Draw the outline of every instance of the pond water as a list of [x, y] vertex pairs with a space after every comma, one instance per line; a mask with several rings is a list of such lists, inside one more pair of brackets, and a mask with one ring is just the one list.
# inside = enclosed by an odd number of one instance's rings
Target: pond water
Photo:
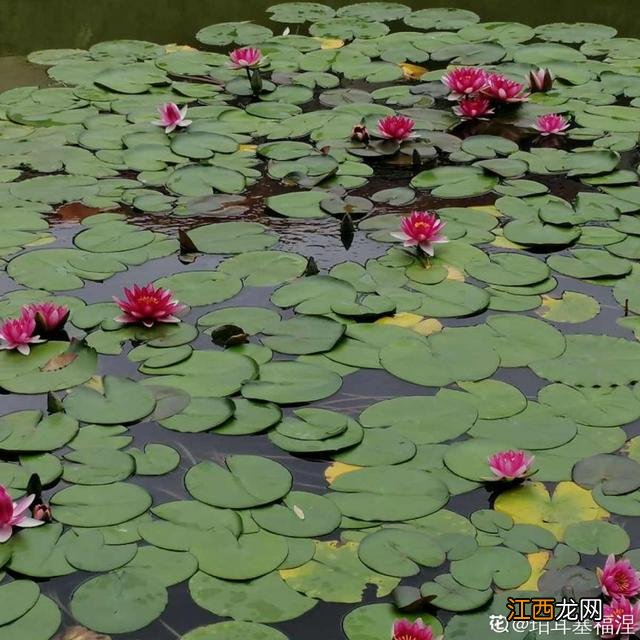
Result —
[[[104, 1], [89, 9], [75, 0], [1, 4], [0, 99], [0, 320], [16, 318], [28, 304], [45, 301], [69, 306], [69, 320], [28, 352], [0, 351], [0, 482], [15, 500], [42, 481], [42, 501], [52, 505], [53, 523], [19, 529], [0, 551], [0, 626], [0, 640], [103, 640], [71, 630], [77, 624], [119, 640], [296, 640], [388, 638], [393, 619], [419, 617], [448, 640], [490, 639], [489, 614], [506, 614], [507, 595], [601, 598], [595, 570], [612, 553], [640, 568], [640, 345], [638, 136], [640, 132], [640, 9], [625, 2], [583, 3], [576, 22], [575, 2], [458, 2], [459, 10], [437, 11], [449, 3], [294, 4], [269, 19], [267, 3]], [[116, 302], [133, 283], [165, 286], [185, 305], [178, 322], [146, 327], [122, 324]], [[481, 69], [484, 118], [460, 118], [441, 78], [449, 65]], [[397, 241], [401, 220], [413, 210], [438, 212], [447, 238], [431, 258]], [[512, 448], [535, 456], [530, 477], [495, 483], [486, 458]], [[227, 52], [240, 45], [257, 45], [268, 56], [247, 80], [243, 70], [229, 69]], [[152, 123], [160, 103], [188, 104], [185, 126], [169, 133]], [[379, 122], [398, 113], [412, 120], [413, 135], [390, 135]], [[529, 71], [550, 68], [553, 84], [529, 94]], [[566, 128], [544, 136], [544, 115], [561, 114]], [[357, 124], [367, 127], [369, 141], [351, 137]], [[597, 637], [568, 629], [550, 637]], [[495, 80], [513, 99], [490, 89]]]
[[[197, 0], [110, 0], [88, 6], [81, 0], [30, 0], [26, 2], [3, 0], [0, 5], [3, 32], [0, 41], [0, 54], [6, 56], [26, 54], [34, 50], [48, 48], [86, 47], [101, 41], [118, 38], [137, 38], [163, 43], [173, 42], [195, 44], [194, 33], [205, 25], [229, 21], [250, 20], [267, 25], [266, 11], [273, 3], [268, 0], [253, 0], [226, 5], [219, 2], [201, 2]], [[467, 0], [455, 2], [455, 6], [476, 12], [486, 21], [515, 21], [534, 26], [551, 22], [573, 22], [580, 18], [590, 22], [606, 24], [616, 28], [621, 36], [636, 37], [640, 28], [640, 6], [627, 0], [612, 0], [605, 2], [586, 0], [580, 3], [578, 16], [573, 0], [541, 0], [537, 2], [499, 2], [495, 0]], [[407, 3], [414, 9], [453, 6], [445, 0], [432, 0]], [[351, 4], [342, 0], [324, 3], [335, 8]]]

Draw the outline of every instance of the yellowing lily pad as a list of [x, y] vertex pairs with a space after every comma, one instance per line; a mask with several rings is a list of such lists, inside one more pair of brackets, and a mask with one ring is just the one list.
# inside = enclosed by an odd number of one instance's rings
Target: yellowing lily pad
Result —
[[551, 496], [542, 483], [532, 482], [506, 491], [497, 497], [495, 504], [495, 509], [511, 516], [515, 522], [533, 524], [546, 528], [554, 534], [559, 541], [563, 540], [565, 530], [571, 524], [584, 521], [603, 520], [609, 516], [608, 512], [598, 506], [591, 496], [591, 492], [571, 482], [560, 482]]

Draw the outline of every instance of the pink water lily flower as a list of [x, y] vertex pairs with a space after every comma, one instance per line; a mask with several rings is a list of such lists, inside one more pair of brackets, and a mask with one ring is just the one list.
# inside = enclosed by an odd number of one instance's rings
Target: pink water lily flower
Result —
[[178, 127], [188, 127], [193, 121], [186, 119], [187, 109], [186, 105], [181, 109], [174, 103], [165, 103], [157, 108], [160, 118], [151, 122], [155, 125], [165, 127], [165, 133], [170, 133]]
[[439, 218], [435, 212], [427, 211], [414, 211], [409, 216], [402, 219], [399, 232], [391, 232], [393, 237], [403, 241], [404, 247], [417, 247], [429, 256], [433, 256], [435, 251], [434, 245], [448, 242], [448, 240], [441, 232], [445, 225]]
[[609, 604], [604, 604], [602, 619], [594, 625], [597, 632], [601, 638], [605, 639], [620, 638], [620, 640], [626, 640], [640, 629], [640, 602], [632, 603], [626, 598], [622, 596], [618, 598], [613, 598]]
[[25, 515], [36, 496], [32, 495], [24, 497], [14, 502], [4, 486], [0, 485], [0, 543], [4, 543], [9, 540], [12, 534], [14, 526], [19, 527], [36, 527], [45, 523]]
[[30, 351], [30, 345], [45, 342], [40, 336], [35, 334], [36, 328], [36, 321], [34, 315], [27, 309], [23, 307], [20, 317], [16, 319], [9, 319], [0, 325], [0, 338], [2, 342], [0, 349], [9, 350], [16, 350], [23, 355], [29, 355]]
[[151, 327], [156, 323], [177, 323], [181, 320], [176, 316], [187, 307], [174, 299], [171, 291], [160, 287], [156, 287], [152, 284], [141, 286], [134, 284], [131, 289], [124, 288], [124, 300], [113, 298], [123, 313], [114, 320], [127, 324], [141, 324], [147, 328]]
[[487, 84], [482, 93], [489, 98], [501, 102], [511, 103], [522, 102], [528, 100], [528, 95], [523, 84], [513, 81], [498, 73], [491, 73], [487, 75]]
[[616, 560], [614, 554], [609, 555], [603, 568], [598, 568], [596, 572], [603, 594], [611, 598], [614, 598], [623, 596], [628, 598], [636, 596], [640, 593], [640, 572], [636, 571], [630, 562], [626, 559]]
[[379, 134], [385, 138], [401, 142], [411, 137], [415, 125], [415, 121], [408, 117], [400, 115], [389, 115], [379, 120], [377, 124]]
[[530, 90], [533, 92], [545, 92], [550, 90], [553, 85], [553, 77], [548, 68], [542, 69], [543, 68], [529, 72]]
[[433, 640], [434, 637], [432, 629], [428, 626], [424, 624], [422, 620], [419, 618], [412, 623], [407, 619], [399, 619], [393, 624], [392, 631], [392, 640]]
[[463, 120], [478, 119], [488, 119], [485, 117], [494, 113], [491, 103], [487, 98], [475, 97], [473, 98], [465, 98], [460, 101], [457, 106], [453, 107], [453, 112]]
[[557, 135], [564, 135], [565, 130], [569, 128], [569, 122], [563, 116], [556, 114], [547, 114], [538, 117], [536, 122], [534, 128], [539, 131], [542, 136]]
[[509, 450], [499, 452], [489, 456], [488, 461], [491, 472], [495, 475], [495, 480], [504, 480], [509, 481], [526, 477], [534, 460], [534, 456], [527, 455], [524, 451], [518, 450]]
[[260, 49], [251, 47], [245, 47], [236, 49], [230, 52], [228, 66], [235, 69], [253, 69], [263, 64], [264, 58]]
[[28, 306], [28, 310], [33, 314], [38, 331], [42, 334], [48, 334], [53, 333], [61, 329], [67, 321], [70, 311], [68, 307], [64, 305], [60, 305], [50, 302], [33, 303]]
[[460, 67], [450, 71], [444, 75], [441, 80], [451, 91], [449, 99], [455, 100], [481, 92], [487, 87], [487, 74], [484, 69], [477, 67]]

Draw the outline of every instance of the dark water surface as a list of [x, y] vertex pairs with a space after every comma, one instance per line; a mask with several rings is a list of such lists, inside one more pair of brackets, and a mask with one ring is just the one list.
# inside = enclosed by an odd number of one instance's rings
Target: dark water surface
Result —
[[[161, 43], [195, 44], [194, 33], [206, 25], [227, 21], [250, 20], [267, 24], [267, 9], [278, 0], [252, 0], [227, 2], [220, 0], [0, 0], [0, 55], [10, 56], [28, 53], [36, 49], [70, 47], [85, 48], [99, 41], [117, 38], [139, 38]], [[518, 21], [533, 26], [553, 22], [595, 22], [615, 27], [621, 36], [637, 37], [640, 32], [640, 3], [633, 0], [471, 0], [410, 0], [403, 3], [417, 9], [435, 7], [457, 7], [471, 10], [479, 14], [483, 21]], [[352, 3], [344, 0], [325, 0], [324, 4], [337, 8]]]

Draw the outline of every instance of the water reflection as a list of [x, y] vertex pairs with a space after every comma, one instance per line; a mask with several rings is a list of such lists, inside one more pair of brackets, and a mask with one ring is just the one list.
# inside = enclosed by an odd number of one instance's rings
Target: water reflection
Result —
[[[83, 0], [0, 0], [0, 23], [3, 27], [0, 42], [0, 55], [17, 55], [44, 48], [85, 48], [100, 41], [118, 38], [137, 38], [162, 43], [194, 43], [194, 33], [204, 26], [218, 22], [252, 20], [266, 24], [277, 29], [278, 25], [267, 21], [266, 9], [274, 4], [274, 0], [252, 0], [245, 2], [204, 2], [200, 0], [105, 0], [89, 3]], [[491, 0], [411, 0], [404, 3], [416, 9], [431, 7], [456, 7], [469, 9], [481, 15], [483, 21], [518, 21], [533, 26], [550, 22], [573, 22], [580, 20], [606, 24], [617, 28], [621, 36], [636, 37], [640, 31], [640, 3], [623, 0], [611, 0], [604, 2], [597, 0], [548, 0], [507, 2]], [[342, 0], [327, 0], [323, 3], [337, 8], [352, 3]]]

